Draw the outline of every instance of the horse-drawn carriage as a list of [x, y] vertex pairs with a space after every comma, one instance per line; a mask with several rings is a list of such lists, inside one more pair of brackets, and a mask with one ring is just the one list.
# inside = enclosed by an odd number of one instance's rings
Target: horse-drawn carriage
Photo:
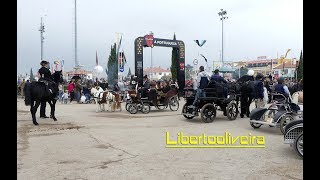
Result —
[[195, 116], [199, 116], [199, 112], [203, 122], [208, 123], [213, 122], [216, 116], [216, 111], [218, 107], [223, 111], [225, 116], [227, 116], [229, 120], [235, 120], [239, 112], [238, 108], [239, 102], [239, 96], [233, 88], [228, 88], [228, 94], [225, 98], [224, 86], [222, 84], [214, 82], [210, 82], [204, 90], [205, 96], [203, 97], [199, 97], [197, 102], [195, 106], [192, 105], [195, 99], [196, 94], [195, 90], [191, 89], [184, 89], [184, 97], [186, 102], [182, 109], [182, 114], [185, 118], [190, 119], [194, 118]]
[[151, 106], [153, 106], [160, 110], [166, 109], [169, 105], [170, 110], [175, 111], [177, 111], [179, 108], [178, 93], [177, 89], [173, 88], [171, 88], [168, 92], [164, 93], [160, 92], [155, 89], [151, 89], [147, 91], [146, 96], [142, 97], [141, 95], [142, 93], [137, 91], [137, 90], [128, 91], [127, 98], [126, 106], [126, 110], [132, 114], [136, 114], [139, 110], [146, 114], [150, 112]]
[[298, 121], [293, 121], [288, 124], [285, 128], [284, 139], [284, 143], [286, 144], [290, 144], [290, 146], [293, 146], [295, 150], [300, 156], [301, 157], [303, 157], [303, 120], [296, 120]]
[[271, 102], [272, 104], [267, 108], [256, 108], [251, 111], [250, 116], [250, 121], [249, 119], [250, 124], [254, 129], [259, 128], [263, 125], [268, 125], [271, 127], [279, 127], [282, 133], [285, 134], [285, 126], [292, 121], [297, 120], [301, 120], [303, 117], [303, 112], [300, 107], [300, 106], [296, 104], [291, 102], [290, 98], [285, 97], [283, 94], [277, 93], [271, 93]]

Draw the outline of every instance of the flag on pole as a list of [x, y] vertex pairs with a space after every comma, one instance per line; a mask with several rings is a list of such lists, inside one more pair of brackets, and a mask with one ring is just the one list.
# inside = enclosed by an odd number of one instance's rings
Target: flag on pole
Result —
[[123, 67], [123, 53], [121, 52], [119, 52], [119, 67]]
[[64, 60], [61, 60], [61, 67], [65, 66], [64, 65]]
[[119, 59], [119, 53], [121, 45], [122, 39], [122, 34], [120, 38], [120, 39], [117, 50], [117, 56]]
[[119, 67], [124, 67], [124, 66], [126, 62], [126, 58], [124, 52], [122, 51], [123, 52], [119, 52]]
[[200, 40], [202, 41], [198, 40], [194, 40], [200, 48], [201, 47], [206, 43], [206, 40]]

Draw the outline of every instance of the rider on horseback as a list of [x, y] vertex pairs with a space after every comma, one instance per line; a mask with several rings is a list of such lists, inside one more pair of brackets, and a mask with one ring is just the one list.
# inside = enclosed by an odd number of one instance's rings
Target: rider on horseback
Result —
[[[49, 63], [48, 61], [41, 61], [40, 65], [42, 66], [39, 70], [38, 72], [40, 76], [39, 80], [38, 81], [38, 82], [42, 82], [45, 83], [47, 91], [51, 94], [53, 94], [55, 92], [55, 88], [52, 86], [56, 83], [53, 80], [53, 78], [50, 71], [48, 67]], [[57, 99], [58, 99], [58, 97], [54, 98]]]

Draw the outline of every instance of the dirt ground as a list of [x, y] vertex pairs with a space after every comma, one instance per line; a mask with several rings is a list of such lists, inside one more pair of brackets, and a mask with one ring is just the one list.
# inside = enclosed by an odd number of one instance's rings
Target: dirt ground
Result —
[[[167, 110], [158, 111], [153, 108], [149, 114], [138, 113], [134, 115], [129, 114], [123, 107], [123, 112], [95, 112], [96, 106], [92, 104], [56, 104], [56, 116], [59, 121], [55, 122], [51, 119], [39, 119], [39, 110], [37, 114], [39, 126], [34, 126], [31, 120], [30, 107], [23, 104], [23, 99], [17, 98], [17, 105], [17, 176], [19, 180], [81, 179], [127, 179], [181, 179], [185, 180], [208, 179], [244, 179], [248, 180], [263, 179], [303, 179], [303, 161], [289, 145], [283, 143], [283, 136], [279, 129], [263, 126], [259, 129], [254, 129], [249, 125], [248, 118], [238, 119], [230, 121], [219, 112], [213, 123], [202, 123], [199, 117], [187, 121], [181, 114], [181, 110], [184, 100], [180, 100], [180, 107], [178, 111], [174, 112]], [[222, 135], [227, 131], [235, 135], [247, 135], [248, 133], [265, 136], [265, 148], [250, 149], [244, 148], [239, 149], [219, 148], [190, 148], [186, 149], [172, 148], [165, 148], [165, 134], [168, 130], [172, 135], [181, 132], [191, 135], [199, 135], [203, 133], [214, 135]], [[47, 104], [47, 116], [51, 110]]]

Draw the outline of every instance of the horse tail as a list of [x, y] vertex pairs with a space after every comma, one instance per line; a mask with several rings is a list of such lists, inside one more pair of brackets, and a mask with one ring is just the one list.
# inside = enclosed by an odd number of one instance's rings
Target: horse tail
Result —
[[26, 107], [27, 106], [31, 105], [31, 84], [30, 84], [24, 88], [25, 92], [25, 101], [24, 99], [25, 102]]

